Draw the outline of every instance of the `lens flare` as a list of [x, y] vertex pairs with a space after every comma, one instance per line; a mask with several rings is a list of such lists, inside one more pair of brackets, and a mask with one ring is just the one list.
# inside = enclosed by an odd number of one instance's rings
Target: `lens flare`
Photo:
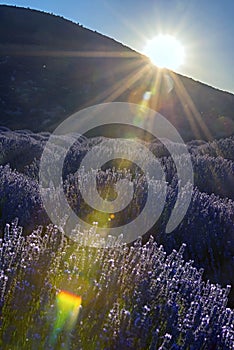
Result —
[[75, 324], [78, 317], [82, 299], [81, 297], [67, 291], [62, 290], [57, 294], [56, 299], [57, 313], [51, 340], [50, 342], [53, 344], [56, 342], [58, 334], [63, 330], [67, 332], [69, 332], [73, 329]]

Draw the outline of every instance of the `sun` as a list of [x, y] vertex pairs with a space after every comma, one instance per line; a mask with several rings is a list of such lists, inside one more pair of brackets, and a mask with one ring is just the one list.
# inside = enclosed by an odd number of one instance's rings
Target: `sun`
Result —
[[173, 70], [177, 69], [184, 63], [185, 55], [185, 51], [183, 46], [174, 36], [168, 35], [158, 35], [152, 39], [147, 42], [145, 47], [143, 51], [145, 55], [149, 57], [152, 63], [161, 68], [167, 68]]

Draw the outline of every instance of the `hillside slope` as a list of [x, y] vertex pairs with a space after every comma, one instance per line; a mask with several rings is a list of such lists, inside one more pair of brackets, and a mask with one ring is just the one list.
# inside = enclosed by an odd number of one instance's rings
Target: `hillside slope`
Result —
[[51, 131], [63, 120], [73, 113], [85, 107], [104, 102], [117, 101], [127, 101], [137, 103], [143, 103], [146, 91], [150, 97], [147, 103], [152, 108], [160, 112], [170, 120], [185, 140], [198, 139], [210, 139], [231, 136], [234, 132], [234, 95], [213, 88], [188, 78], [167, 70], [160, 70], [151, 64], [147, 58], [114, 40], [57, 16], [33, 10], [0, 5], [0, 125], [16, 129], [29, 129], [35, 132], [44, 131]]

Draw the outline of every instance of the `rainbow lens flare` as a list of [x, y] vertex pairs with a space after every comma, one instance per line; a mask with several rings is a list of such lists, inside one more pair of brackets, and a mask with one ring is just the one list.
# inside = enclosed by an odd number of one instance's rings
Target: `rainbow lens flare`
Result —
[[69, 332], [73, 329], [77, 319], [79, 312], [81, 304], [82, 299], [81, 296], [76, 295], [67, 291], [62, 290], [56, 295], [57, 312], [53, 333], [51, 339], [52, 343], [56, 342], [57, 336], [62, 330]]

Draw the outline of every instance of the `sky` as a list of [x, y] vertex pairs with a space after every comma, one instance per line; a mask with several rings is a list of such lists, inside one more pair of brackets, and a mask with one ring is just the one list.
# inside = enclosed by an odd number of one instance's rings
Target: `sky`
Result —
[[218, 88], [234, 93], [234, 0], [113, 0], [33, 0], [27, 1], [19, 0], [0, 2], [4, 4], [33, 8], [56, 14], [81, 24], [85, 27], [99, 32], [117, 40], [139, 52], [143, 52], [146, 42], [161, 33], [175, 36], [184, 46], [186, 55], [184, 64], [175, 71]]

